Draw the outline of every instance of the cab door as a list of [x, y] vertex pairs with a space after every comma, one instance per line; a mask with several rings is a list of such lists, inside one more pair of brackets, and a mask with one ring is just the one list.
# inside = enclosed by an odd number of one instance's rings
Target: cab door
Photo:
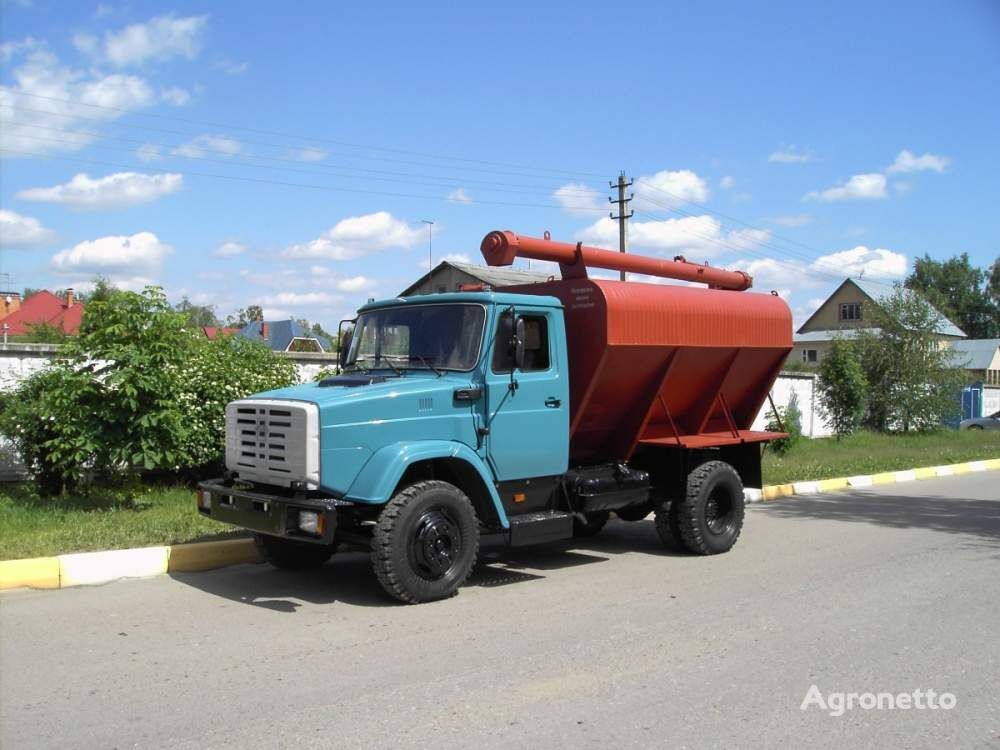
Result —
[[559, 475], [568, 469], [569, 392], [565, 358], [565, 340], [561, 311], [551, 308], [517, 306], [515, 314], [524, 320], [524, 361], [522, 369], [514, 369], [514, 353], [510, 346], [513, 333], [513, 315], [508, 311], [497, 316], [492, 337], [492, 349], [485, 376], [487, 387], [487, 411], [485, 417], [489, 427], [487, 439], [488, 456], [500, 481]]

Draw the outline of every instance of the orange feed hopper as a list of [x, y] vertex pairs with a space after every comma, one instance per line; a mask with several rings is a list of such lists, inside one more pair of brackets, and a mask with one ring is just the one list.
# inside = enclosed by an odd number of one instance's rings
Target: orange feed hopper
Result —
[[[744, 273], [686, 263], [624, 255], [610, 251], [495, 232], [483, 239], [483, 254], [491, 264], [518, 256], [561, 262], [563, 279], [504, 289], [508, 291], [555, 296], [562, 301], [565, 313], [570, 377], [571, 419], [570, 458], [576, 463], [609, 456], [626, 460], [641, 446], [674, 446], [692, 449], [766, 441], [785, 434], [749, 430], [792, 347], [792, 316], [786, 303], [775, 295], [734, 291], [749, 287], [752, 279]], [[691, 279], [692, 275], [725, 289], [587, 278], [587, 257], [599, 257], [602, 268], [621, 268], [664, 277]], [[530, 255], [516, 252], [521, 245], [530, 246]], [[497, 252], [500, 234], [504, 235], [503, 254]], [[546, 244], [558, 246], [547, 255]]]

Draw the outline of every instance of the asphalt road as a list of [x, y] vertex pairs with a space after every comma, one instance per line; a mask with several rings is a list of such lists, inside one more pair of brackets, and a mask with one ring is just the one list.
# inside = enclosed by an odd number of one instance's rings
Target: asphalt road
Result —
[[[600, 536], [581, 544], [495, 553], [454, 600], [419, 606], [394, 605], [382, 594], [363, 554], [344, 554], [317, 572], [291, 574], [253, 566], [49, 592], [17, 591], [0, 596], [0, 743], [4, 748], [423, 747], [813, 747], [1000, 747], [1000, 471], [754, 506], [737, 547], [727, 555], [699, 558], [664, 553], [651, 523], [612, 522]], [[955, 695], [954, 709], [877, 711], [856, 708], [838, 717], [801, 703], [814, 683], [821, 693], [938, 691]]]

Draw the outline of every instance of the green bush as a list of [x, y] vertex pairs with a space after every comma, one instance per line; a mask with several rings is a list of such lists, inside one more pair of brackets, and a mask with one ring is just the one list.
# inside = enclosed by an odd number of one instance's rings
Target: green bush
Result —
[[287, 385], [296, 381], [294, 363], [275, 355], [262, 345], [234, 337], [210, 341], [186, 327], [186, 315], [172, 310], [160, 288], [148, 287], [141, 293], [112, 291], [88, 304], [78, 337], [65, 345], [62, 358], [0, 398], [0, 433], [10, 437], [44, 495], [91, 480], [112, 484], [129, 481], [145, 470], [166, 473], [194, 468], [219, 459], [223, 450], [223, 415], [225, 403], [257, 391]]
[[786, 455], [802, 438], [801, 419], [801, 411], [798, 406], [796, 395], [793, 391], [785, 408], [777, 407], [777, 414], [772, 410], [767, 413], [768, 421], [765, 428], [768, 431], [783, 431], [788, 433], [787, 437], [771, 441], [768, 445], [777, 455]]

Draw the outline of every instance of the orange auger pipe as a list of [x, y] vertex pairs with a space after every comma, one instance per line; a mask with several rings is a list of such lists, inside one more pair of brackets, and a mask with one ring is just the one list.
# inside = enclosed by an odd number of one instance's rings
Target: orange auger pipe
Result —
[[712, 288], [742, 291], [752, 287], [752, 278], [744, 271], [732, 271], [691, 263], [682, 259], [664, 260], [575, 244], [518, 235], [511, 231], [497, 231], [486, 234], [481, 244], [481, 251], [487, 263], [492, 266], [510, 266], [517, 257], [556, 262], [560, 263], [563, 278], [585, 277], [587, 266], [707, 284]]

